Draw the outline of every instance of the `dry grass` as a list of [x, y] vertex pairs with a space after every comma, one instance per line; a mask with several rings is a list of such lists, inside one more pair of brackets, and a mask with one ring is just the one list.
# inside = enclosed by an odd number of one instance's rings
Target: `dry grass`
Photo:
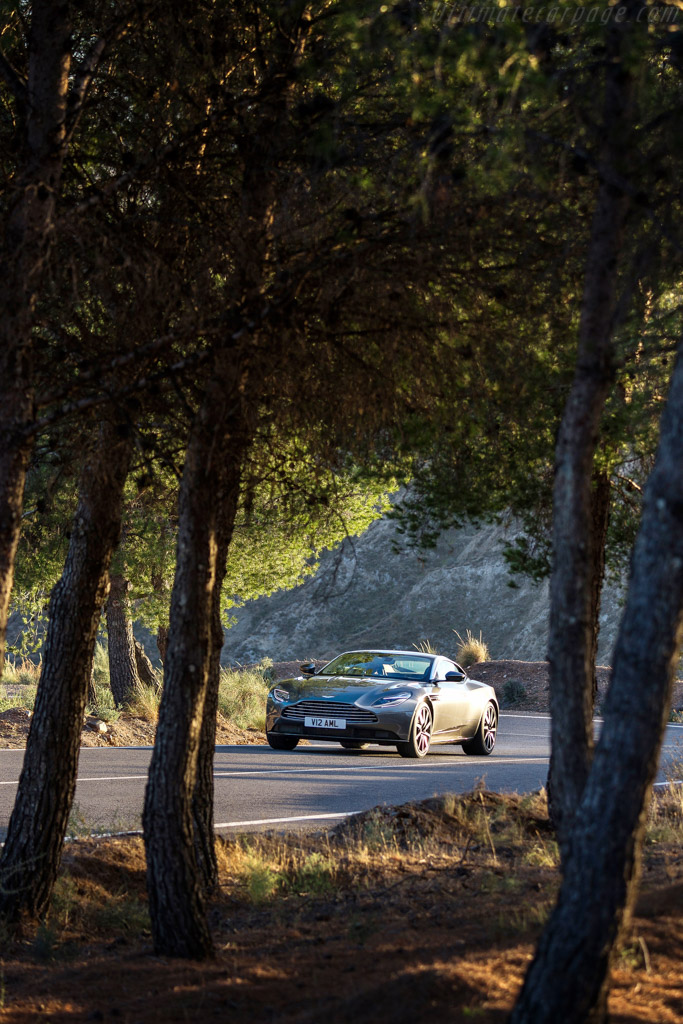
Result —
[[[44, 1018], [57, 1022], [119, 1019], [151, 1024], [199, 1019], [237, 1024], [272, 1019], [288, 1024], [390, 1024], [477, 1020], [490, 1024], [502, 1024], [509, 1014], [540, 931], [552, 905], [558, 884], [557, 853], [542, 793], [520, 798], [480, 791], [394, 807], [379, 807], [347, 820], [327, 834], [255, 834], [219, 841], [220, 892], [210, 911], [217, 959], [203, 964], [153, 957], [146, 908], [144, 851], [141, 839], [81, 840], [66, 846], [63, 868], [48, 917], [33, 934], [28, 933], [3, 951], [3, 1020], [16, 1024]], [[631, 932], [625, 937], [613, 976], [610, 1017], [614, 1024], [651, 1020], [671, 1024], [681, 1020], [683, 991], [677, 954], [683, 937], [683, 865], [679, 856], [680, 835], [666, 845], [651, 834], [645, 857], [645, 892]], [[654, 819], [681, 826], [681, 802], [670, 797], [654, 810]]]
[[148, 686], [141, 683], [137, 687], [126, 703], [126, 709], [130, 714], [147, 722], [154, 723], [158, 722], [159, 709], [161, 698], [161, 690], [153, 686]]
[[489, 660], [489, 650], [482, 637], [481, 630], [478, 638], [474, 636], [470, 629], [466, 629], [465, 639], [459, 634], [457, 630], [453, 630], [458, 640], [458, 645], [456, 651], [456, 661], [466, 668], [481, 662], [485, 662]]
[[253, 669], [221, 669], [218, 702], [219, 713], [239, 728], [265, 730], [265, 711], [267, 694], [272, 684], [269, 674], [269, 666], [260, 666]]

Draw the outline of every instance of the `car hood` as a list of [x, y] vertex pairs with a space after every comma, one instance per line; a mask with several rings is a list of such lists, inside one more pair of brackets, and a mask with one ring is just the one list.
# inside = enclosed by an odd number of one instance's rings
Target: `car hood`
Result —
[[385, 679], [379, 682], [369, 679], [360, 679], [356, 677], [330, 676], [319, 677], [297, 678], [282, 680], [277, 684], [279, 688], [288, 690], [291, 700], [322, 699], [328, 698], [347, 703], [354, 703], [363, 697], [371, 702], [386, 692], [392, 693], [398, 689], [418, 693], [422, 686], [414, 682], [403, 680], [390, 681]]

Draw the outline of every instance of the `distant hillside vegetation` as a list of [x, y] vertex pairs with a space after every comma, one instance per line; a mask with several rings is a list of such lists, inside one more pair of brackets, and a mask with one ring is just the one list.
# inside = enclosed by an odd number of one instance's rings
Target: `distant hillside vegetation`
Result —
[[[426, 551], [406, 550], [394, 555], [391, 544], [398, 539], [393, 521], [378, 520], [360, 537], [346, 540], [338, 551], [324, 553], [318, 573], [299, 588], [248, 603], [236, 612], [238, 623], [226, 632], [223, 663], [249, 663], [267, 656], [278, 662], [310, 657], [329, 658], [342, 650], [365, 645], [406, 648], [426, 637], [443, 653], [455, 650], [453, 629], [482, 631], [492, 658], [510, 658], [535, 661], [546, 657], [548, 602], [548, 582], [536, 585], [522, 577], [511, 578], [501, 553], [502, 541], [511, 539], [511, 531], [497, 525], [452, 530], [442, 536], [436, 549]], [[603, 600], [599, 661], [609, 663], [621, 611], [618, 591], [608, 587]]]

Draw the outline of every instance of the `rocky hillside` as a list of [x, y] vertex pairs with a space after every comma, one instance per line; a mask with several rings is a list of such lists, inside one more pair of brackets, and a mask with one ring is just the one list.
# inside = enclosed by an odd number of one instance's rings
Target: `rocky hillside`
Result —
[[[227, 631], [223, 657], [224, 663], [249, 663], [269, 656], [275, 661], [310, 658], [329, 658], [341, 651], [363, 645], [402, 649], [426, 638], [445, 653], [454, 650], [454, 629], [463, 634], [468, 628], [478, 636], [480, 629], [493, 659], [511, 658], [538, 662], [546, 657], [548, 604], [548, 583], [536, 585], [520, 577], [511, 579], [501, 553], [502, 544], [511, 537], [503, 526], [467, 527], [443, 535], [436, 549], [428, 551], [403, 550], [397, 555], [392, 549], [397, 536], [393, 522], [379, 519], [360, 537], [347, 539], [337, 551], [324, 553], [318, 573], [297, 589], [250, 602], [236, 612], [238, 623]], [[599, 660], [609, 662], [620, 614], [619, 595], [612, 587], [604, 596]]]

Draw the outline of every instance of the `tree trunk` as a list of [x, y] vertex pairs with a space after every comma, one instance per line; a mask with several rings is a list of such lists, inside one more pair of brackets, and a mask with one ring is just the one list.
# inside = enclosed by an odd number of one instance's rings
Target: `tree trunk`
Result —
[[597, 700], [597, 676], [596, 672], [600, 625], [600, 613], [602, 589], [604, 579], [607, 538], [610, 515], [611, 491], [611, 482], [608, 472], [594, 472], [591, 496], [590, 569], [591, 590], [590, 597], [590, 617], [591, 621], [590, 636], [589, 661], [591, 670], [591, 718], [594, 713]]
[[203, 716], [214, 645], [215, 591], [224, 570], [219, 566], [222, 510], [238, 481], [231, 480], [229, 470], [242, 462], [237, 457], [244, 440], [235, 413], [242, 400], [236, 385], [227, 384], [231, 367], [213, 378], [193, 425], [180, 486], [176, 572], [171, 601], [169, 641], [158, 724], [145, 799], [143, 823], [147, 856], [147, 883], [155, 951], [163, 955], [203, 958], [212, 955], [213, 947], [206, 918], [204, 885], [198, 865], [194, 835], [193, 808]]
[[147, 656], [143, 646], [139, 641], [135, 640], [134, 646], [137, 674], [141, 684], [148, 687], [154, 688], [157, 692], [161, 689], [161, 685], [150, 660]]
[[169, 631], [168, 627], [159, 625], [158, 627], [156, 639], [157, 646], [162, 665], [165, 665], [167, 653], [169, 636]]
[[679, 349], [654, 470], [646, 488], [642, 522], [633, 555], [627, 603], [616, 646], [612, 680], [605, 709], [602, 734], [575, 821], [558, 903], [543, 935], [511, 1020], [515, 1024], [580, 1024], [605, 1020], [609, 965], [621, 929], [629, 917], [635, 893], [647, 804], [656, 772], [683, 629], [683, 342]]
[[222, 503], [218, 542], [217, 577], [212, 597], [211, 622], [211, 648], [205, 705], [199, 748], [197, 778], [193, 795], [194, 840], [198, 867], [206, 895], [211, 895], [218, 886], [218, 866], [215, 851], [214, 806], [214, 767], [216, 723], [220, 677], [220, 658], [224, 637], [221, 615], [221, 592], [226, 570], [227, 555], [232, 537], [239, 498], [239, 486], [241, 477], [242, 445], [238, 442], [232, 458], [224, 461], [227, 472], [224, 503]]
[[101, 427], [97, 445], [87, 460], [81, 476], [78, 502], [64, 571], [51, 596], [48, 627], [40, 681], [19, 786], [0, 865], [0, 913], [8, 921], [17, 921], [24, 912], [33, 917], [45, 913], [59, 867], [62, 846], [75, 788], [81, 731], [89, 686], [97, 629], [106, 593], [109, 561], [117, 542], [120, 526], [122, 494], [133, 444], [109, 423]]
[[[618, 257], [628, 202], [622, 193], [603, 177], [599, 188], [588, 251], [580, 320], [577, 365], [557, 439], [553, 504], [553, 569], [551, 574], [549, 648], [552, 752], [548, 783], [549, 805], [564, 855], [573, 816], [589, 773], [593, 749], [593, 697], [596, 597], [593, 573], [603, 557], [598, 551], [598, 538], [594, 536], [592, 480], [599, 425], [612, 378], [612, 336], [618, 277]], [[631, 79], [620, 60], [625, 24], [613, 25], [609, 36], [603, 119], [606, 135], [600, 162], [607, 168], [621, 167], [630, 135]]]
[[17, 88], [17, 123], [24, 123], [23, 156], [13, 188], [14, 200], [4, 226], [4, 237], [0, 260], [0, 452], [0, 665], [4, 662], [6, 630], [20, 527], [25, 478], [32, 445], [27, 429], [34, 420], [31, 333], [36, 299], [49, 249], [54, 222], [55, 200], [61, 175], [65, 143], [65, 122], [70, 60], [69, 44], [71, 29], [68, 4], [37, 0], [32, 5], [29, 44], [29, 72], [27, 86]]
[[139, 686], [140, 682], [137, 670], [135, 646], [128, 594], [130, 587], [129, 581], [121, 575], [110, 573], [110, 586], [106, 612], [108, 639], [108, 655], [110, 675], [110, 685], [116, 707], [120, 707], [126, 702]]

